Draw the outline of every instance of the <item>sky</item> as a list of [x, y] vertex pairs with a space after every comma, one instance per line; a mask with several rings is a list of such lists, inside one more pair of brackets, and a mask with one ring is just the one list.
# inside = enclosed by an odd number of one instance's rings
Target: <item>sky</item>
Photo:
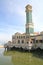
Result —
[[1, 43], [1, 42], [5, 42], [12, 39], [12, 35], [16, 33], [17, 32], [24, 33], [25, 31], [26, 18], [25, 7], [27, 4], [33, 5], [32, 6], [32, 20], [34, 24], [34, 30], [35, 32], [39, 32], [43, 31], [43, 0], [0, 0], [0, 45]]

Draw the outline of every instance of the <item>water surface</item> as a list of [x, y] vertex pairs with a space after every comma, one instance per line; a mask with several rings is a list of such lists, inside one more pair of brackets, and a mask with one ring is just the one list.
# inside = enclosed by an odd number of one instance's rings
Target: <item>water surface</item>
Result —
[[0, 65], [43, 65], [43, 53], [41, 56], [39, 52], [37, 55], [36, 53], [22, 52], [18, 51], [5, 51], [5, 49], [4, 48], [0, 48]]

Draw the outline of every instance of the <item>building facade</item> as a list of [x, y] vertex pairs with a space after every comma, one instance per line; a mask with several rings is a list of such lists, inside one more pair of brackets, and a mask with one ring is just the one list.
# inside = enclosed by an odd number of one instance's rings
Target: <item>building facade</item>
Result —
[[[18, 32], [13, 35], [12, 36], [12, 41], [11, 45], [9, 41], [8, 46], [12, 47], [16, 46], [15, 47], [21, 48], [21, 47], [25, 49], [29, 49], [27, 50], [32, 49], [40, 48], [43, 49], [43, 32], [40, 32], [40, 35], [39, 33], [35, 33], [34, 30], [34, 25], [32, 21], [32, 6], [31, 5], [27, 5], [26, 8], [26, 12], [25, 10], [26, 14], [26, 23], [25, 28], [26, 32], [21, 34], [21, 33]], [[9, 44], [10, 44], [10, 45], [9, 46]]]
[[[26, 12], [25, 10], [26, 14], [26, 26], [25, 24], [26, 28], [25, 27], [26, 32], [22, 34], [17, 32], [18, 33], [14, 33], [16, 34], [12, 36], [12, 43], [14, 44], [18, 44], [22, 47], [24, 47], [20, 45], [24, 45], [25, 48], [29, 49], [30, 47], [35, 49], [36, 48], [41, 47], [39, 48], [43, 49], [43, 43], [42, 45], [43, 41], [43, 32], [39, 33], [41, 34], [37, 33], [34, 33], [34, 25], [32, 21], [32, 6], [31, 5], [27, 5], [26, 8]], [[27, 45], [27, 46], [26, 47], [26, 45]]]

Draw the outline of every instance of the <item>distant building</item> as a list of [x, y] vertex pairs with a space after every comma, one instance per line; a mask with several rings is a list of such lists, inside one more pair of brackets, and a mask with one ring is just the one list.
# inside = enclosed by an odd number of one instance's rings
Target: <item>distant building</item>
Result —
[[[32, 6], [31, 5], [28, 5], [26, 6], [26, 11], [25, 12], [26, 12], [26, 25], [25, 26], [26, 29], [25, 30], [27, 31], [25, 33], [23, 33], [22, 34], [18, 32], [13, 35], [12, 35], [12, 44], [11, 45], [12, 45], [12, 48], [14, 45], [15, 47], [21, 47], [25, 49], [36, 49], [36, 48], [40, 48], [43, 49], [43, 32], [40, 32], [40, 34], [38, 32], [34, 32], [34, 25], [32, 21]], [[10, 42], [11, 43], [11, 42]]]

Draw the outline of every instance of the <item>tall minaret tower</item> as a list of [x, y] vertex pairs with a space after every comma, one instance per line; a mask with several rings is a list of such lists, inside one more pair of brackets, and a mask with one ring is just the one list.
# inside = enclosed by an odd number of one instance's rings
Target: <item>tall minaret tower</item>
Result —
[[32, 6], [31, 5], [27, 5], [26, 8], [26, 34], [33, 34], [34, 32], [34, 28], [32, 20]]

